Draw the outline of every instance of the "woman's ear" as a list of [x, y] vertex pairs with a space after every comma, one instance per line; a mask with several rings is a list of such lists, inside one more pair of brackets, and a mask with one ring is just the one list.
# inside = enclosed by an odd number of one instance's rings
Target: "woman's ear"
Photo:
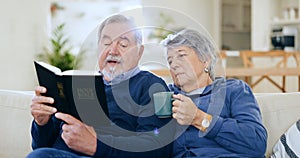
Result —
[[204, 66], [208, 68], [211, 62], [210, 58], [209, 60], [208, 58], [205, 62], [204, 60]]

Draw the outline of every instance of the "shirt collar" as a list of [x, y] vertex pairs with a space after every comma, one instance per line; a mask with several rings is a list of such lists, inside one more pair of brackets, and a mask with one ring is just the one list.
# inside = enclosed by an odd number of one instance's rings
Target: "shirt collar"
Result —
[[202, 94], [205, 88], [206, 87], [201, 87], [203, 88], [199, 88], [190, 92], [189, 92], [185, 94], [189, 96], [190, 95]]
[[115, 85], [121, 83], [123, 81], [127, 80], [132, 77], [139, 73], [141, 70], [137, 67], [136, 67], [132, 69], [117, 76], [110, 81], [108, 81], [104, 80], [104, 84], [107, 85]]
[[197, 89], [191, 92], [187, 93], [183, 91], [178, 87], [174, 84], [169, 85], [170, 90], [173, 91], [174, 91], [175, 94], [180, 93], [185, 95], [189, 95], [202, 94], [204, 95], [210, 92], [211, 91], [213, 90], [211, 89], [217, 88], [225, 85], [222, 85], [225, 83], [226, 85], [225, 79], [226, 81], [226, 79], [222, 77], [219, 77], [215, 79], [212, 84], [208, 85], [205, 87]]

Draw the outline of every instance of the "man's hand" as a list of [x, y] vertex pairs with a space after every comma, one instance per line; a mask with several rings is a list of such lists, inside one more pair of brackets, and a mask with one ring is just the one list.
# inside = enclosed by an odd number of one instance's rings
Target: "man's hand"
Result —
[[65, 142], [68, 146], [68, 147], [72, 149], [86, 154], [91, 156], [95, 154], [97, 146], [97, 138], [95, 130], [92, 127], [88, 126], [70, 115], [62, 113], [57, 113], [56, 112], [55, 117], [64, 121], [65, 123], [62, 127], [63, 132], [61, 136]]
[[31, 113], [36, 123], [41, 126], [46, 124], [49, 120], [52, 114], [53, 114], [58, 111], [57, 110], [56, 108], [46, 105], [46, 103], [54, 104], [54, 99], [50, 97], [41, 96], [41, 94], [46, 92], [46, 88], [44, 87], [39, 86], [35, 88], [35, 94], [37, 95], [32, 98], [31, 109]]

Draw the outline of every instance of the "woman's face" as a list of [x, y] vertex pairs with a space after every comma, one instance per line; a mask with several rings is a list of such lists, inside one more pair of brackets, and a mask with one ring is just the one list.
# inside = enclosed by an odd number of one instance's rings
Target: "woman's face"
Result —
[[209, 76], [208, 74], [204, 72], [204, 68], [208, 67], [208, 62], [204, 61], [200, 61], [198, 57], [196, 52], [191, 48], [184, 46], [181, 46], [173, 48], [169, 48], [167, 54], [167, 58], [170, 68], [170, 72], [173, 80], [175, 84], [179, 87], [192, 86], [197, 86], [194, 88], [198, 88], [202, 86]]

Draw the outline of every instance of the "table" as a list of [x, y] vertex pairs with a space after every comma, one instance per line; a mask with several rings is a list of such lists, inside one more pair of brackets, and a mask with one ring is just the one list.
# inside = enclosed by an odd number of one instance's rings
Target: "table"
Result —
[[[243, 60], [244, 68], [254, 68], [259, 66], [252, 62], [252, 59], [257, 58], [279, 58], [281, 59], [277, 62], [275, 67], [270, 67], [272, 68], [268, 69], [263, 68], [263, 70], [257, 69], [258, 72], [249, 72], [249, 75], [245, 75], [245, 80], [252, 88], [262, 81], [263, 79], [267, 79], [269, 81], [283, 92], [286, 92], [285, 86], [286, 78], [287, 75], [297, 76], [297, 72], [295, 73], [289, 74], [286, 72], [288, 67], [287, 66], [287, 62], [289, 57], [294, 57], [296, 60], [297, 66], [295, 67], [299, 67], [299, 65], [298, 56], [299, 52], [286, 52], [282, 50], [261, 51], [242, 50], [244, 51], [240, 51], [240, 56]], [[270, 76], [282, 76], [282, 84], [280, 85], [273, 80]], [[257, 80], [253, 82], [249, 81], [249, 78], [253, 76], [260, 76]], [[276, 72], [280, 70], [282, 72]], [[300, 79], [300, 75], [298, 75], [299, 77], [299, 81]], [[280, 69], [283, 68], [285, 69]], [[293, 70], [288, 70], [291, 71]], [[300, 92], [300, 87], [299, 90]]]
[[[298, 89], [300, 92], [300, 52], [296, 52], [272, 51], [252, 51], [246, 50], [244, 51], [240, 51], [238, 52], [243, 61], [244, 67], [238, 68], [226, 68], [225, 71], [225, 76], [228, 77], [245, 77], [246, 79], [245, 80], [252, 88], [258, 84], [258, 83], [264, 79], [268, 80], [277, 87], [283, 92], [286, 92], [285, 85], [285, 80], [286, 76], [298, 76]], [[257, 68], [251, 60], [251, 59], [255, 57], [272, 58], [277, 57], [282, 58], [276, 65], [275, 67], [265, 68]], [[160, 69], [158, 70], [150, 70], [154, 73], [160, 76], [170, 76], [170, 74], [168, 69]], [[287, 67], [287, 60], [289, 57], [293, 57], [296, 61], [296, 67]], [[270, 76], [282, 76], [282, 85], [280, 85], [273, 80]], [[255, 76], [260, 76], [260, 78], [253, 83], [250, 83], [249, 78]], [[223, 51], [221, 53], [221, 59], [225, 59], [229, 56], [225, 54], [227, 53]]]
[[[268, 77], [273, 76], [298, 76], [298, 91], [300, 91], [300, 67], [296, 67], [294, 68], [226, 68], [226, 77], [233, 77], [240, 76], [245, 77], [260, 76], [264, 76], [269, 79], [269, 81], [284, 92], [286, 92], [285, 87], [286, 86], [281, 86], [277, 83]], [[261, 79], [256, 81], [260, 82], [262, 79], [261, 77]]]

